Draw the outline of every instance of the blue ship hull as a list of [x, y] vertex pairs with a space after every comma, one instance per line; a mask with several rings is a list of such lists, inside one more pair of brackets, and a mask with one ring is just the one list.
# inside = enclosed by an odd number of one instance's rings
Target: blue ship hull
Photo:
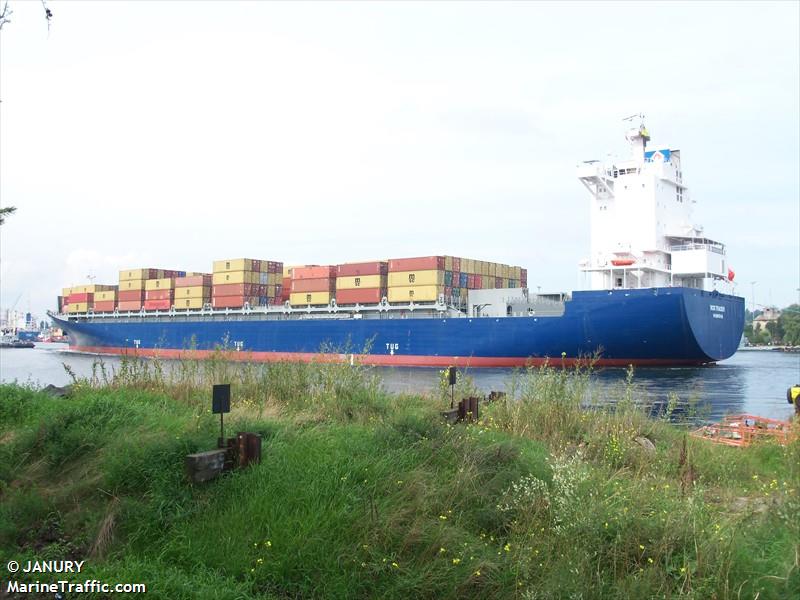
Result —
[[83, 352], [171, 357], [203, 357], [222, 347], [232, 349], [231, 358], [252, 361], [313, 360], [328, 348], [334, 358], [374, 364], [413, 366], [521, 366], [545, 363], [569, 364], [595, 357], [598, 365], [695, 365], [715, 362], [732, 356], [739, 345], [744, 325], [744, 298], [687, 288], [651, 288], [607, 291], [575, 291], [562, 316], [548, 317], [539, 316], [460, 318], [349, 318], [275, 319], [232, 316], [225, 320], [202, 317], [173, 317], [168, 320], [136, 317], [72, 320], [55, 315], [52, 320], [69, 335], [71, 349]]

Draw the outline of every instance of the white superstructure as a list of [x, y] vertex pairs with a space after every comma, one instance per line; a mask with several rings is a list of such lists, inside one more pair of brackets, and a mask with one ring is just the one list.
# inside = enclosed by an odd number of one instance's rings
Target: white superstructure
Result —
[[727, 264], [724, 245], [705, 236], [701, 227], [692, 222], [692, 200], [683, 181], [680, 151], [665, 149], [649, 151], [645, 148], [650, 137], [645, 125], [641, 123], [626, 134], [633, 154], [626, 160], [609, 162], [587, 161], [578, 166], [578, 178], [591, 194], [591, 256], [580, 264], [581, 269], [589, 278], [589, 289], [605, 289], [680, 286], [729, 292], [733, 275]]

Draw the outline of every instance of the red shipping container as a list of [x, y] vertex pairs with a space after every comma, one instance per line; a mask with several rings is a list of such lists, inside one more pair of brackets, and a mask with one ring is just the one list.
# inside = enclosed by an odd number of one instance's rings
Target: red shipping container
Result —
[[475, 285], [476, 289], [483, 289], [483, 276], [481, 275], [475, 275]]
[[467, 277], [467, 288], [470, 289], [474, 289], [475, 287], [475, 276], [471, 274], [470, 273]]
[[292, 279], [295, 280], [332, 278], [336, 276], [336, 266], [306, 266], [304, 267], [295, 267], [292, 271]]
[[337, 304], [345, 305], [350, 304], [375, 304], [379, 303], [382, 297], [386, 296], [386, 290], [379, 288], [368, 288], [364, 289], [350, 289], [337, 291], [336, 296], [336, 300]]
[[521, 287], [527, 287], [527, 282], [528, 284], [527, 277], [527, 269], [521, 269], [520, 280]]
[[495, 288], [497, 288], [498, 289], [502, 287], [502, 278], [498, 277], [495, 277], [495, 284], [494, 282]]
[[282, 262], [274, 261], [268, 261], [267, 272], [270, 273], [283, 273], [283, 266], [284, 266]]
[[212, 297], [233, 296], [244, 296], [257, 295], [251, 292], [258, 287], [256, 284], [221, 284], [212, 286]]
[[291, 283], [291, 292], [305, 292], [326, 291], [324, 292], [334, 291], [335, 287], [335, 279], [325, 278], [319, 278], [317, 279], [301, 279], [299, 280], [293, 279]]
[[461, 265], [460, 260], [462, 260], [458, 257], [453, 257], [452, 262], [452, 269], [455, 273], [456, 271], [460, 272], [461, 271], [460, 267]]
[[72, 304], [73, 303], [84, 302], [93, 303], [93, 293], [73, 293], [68, 296], [68, 303]]
[[161, 300], [145, 300], [144, 305], [145, 310], [169, 310], [172, 305], [172, 300], [168, 299]]
[[445, 266], [445, 260], [444, 256], [430, 256], [426, 257], [407, 258], [393, 259], [388, 260], [388, 268], [389, 272], [426, 270], [444, 270]]
[[448, 287], [450, 286], [444, 288], [444, 294], [446, 298], [452, 297], [452, 287]]
[[144, 299], [144, 291], [140, 290], [126, 290], [118, 292], [118, 300], [121, 302], [126, 302], [135, 301], [142, 302]]
[[138, 300], [136, 301], [120, 301], [118, 304], [118, 311], [134, 311], [139, 312], [142, 306], [142, 302]]
[[174, 296], [173, 295], [173, 291], [169, 289], [162, 289], [158, 290], [149, 290], [145, 292], [145, 301], [156, 300], [172, 300]]
[[113, 300], [108, 301], [101, 301], [95, 302], [93, 308], [95, 312], [113, 312], [117, 303]]
[[210, 287], [212, 284], [212, 275], [201, 275], [195, 276], [179, 277], [175, 279], [175, 287], [192, 287], [199, 286]]
[[258, 306], [259, 300], [257, 296], [222, 296], [212, 298], [212, 304], [213, 308], [241, 308], [246, 302], [253, 306]]
[[337, 276], [340, 277], [354, 276], [375, 275], [383, 275], [387, 273], [388, 269], [388, 263], [383, 261], [372, 261], [374, 262], [369, 262], [342, 264], [337, 266]]

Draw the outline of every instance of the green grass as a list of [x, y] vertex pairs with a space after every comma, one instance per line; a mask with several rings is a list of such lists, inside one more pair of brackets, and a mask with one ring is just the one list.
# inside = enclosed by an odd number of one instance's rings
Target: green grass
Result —
[[[58, 400], [21, 386], [0, 386], [0, 560], [86, 558], [82, 579], [143, 582], [153, 598], [754, 598], [795, 598], [800, 591], [800, 502], [798, 498], [799, 444], [727, 448], [686, 437], [686, 429], [644, 415], [632, 381], [618, 390], [611, 409], [593, 405], [589, 372], [538, 368], [515, 375], [517, 399], [486, 406], [480, 424], [446, 426], [437, 415], [450, 401], [442, 397], [390, 396], [367, 368], [321, 362], [312, 364], [232, 365], [221, 355], [208, 361], [187, 361], [167, 370], [157, 361], [127, 361], [113, 374], [98, 364], [95, 376], [77, 381], [73, 397]], [[209, 410], [209, 384], [233, 381], [233, 407], [227, 431], [253, 430], [263, 435], [263, 463], [202, 485], [189, 485], [183, 473], [184, 454], [214, 446], [219, 424]], [[634, 440], [641, 435], [655, 442], [655, 451], [647, 451]]]

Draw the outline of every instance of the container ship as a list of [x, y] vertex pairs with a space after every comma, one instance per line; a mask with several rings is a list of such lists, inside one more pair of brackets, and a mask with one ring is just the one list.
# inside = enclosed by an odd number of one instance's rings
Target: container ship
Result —
[[430, 256], [328, 265], [285, 266], [281, 261], [242, 258], [213, 261], [211, 273], [145, 268], [122, 270], [117, 285], [88, 285], [65, 288], [50, 319], [69, 336], [70, 348], [78, 352], [201, 359], [223, 349], [230, 358], [247, 361], [310, 361], [322, 358], [378, 365], [417, 366], [508, 367], [548, 364], [567, 366], [590, 360], [601, 366], [653, 365], [658, 366], [703, 365], [731, 357], [740, 343], [744, 322], [744, 299], [732, 294], [734, 273], [726, 263], [725, 245], [709, 238], [692, 221], [693, 202], [683, 181], [680, 150], [647, 150], [649, 134], [642, 121], [627, 132], [631, 157], [611, 162], [587, 161], [577, 165], [577, 178], [591, 196], [591, 254], [579, 264], [588, 289], [556, 294], [532, 293], [527, 286], [527, 271], [521, 267], [454, 256]]

